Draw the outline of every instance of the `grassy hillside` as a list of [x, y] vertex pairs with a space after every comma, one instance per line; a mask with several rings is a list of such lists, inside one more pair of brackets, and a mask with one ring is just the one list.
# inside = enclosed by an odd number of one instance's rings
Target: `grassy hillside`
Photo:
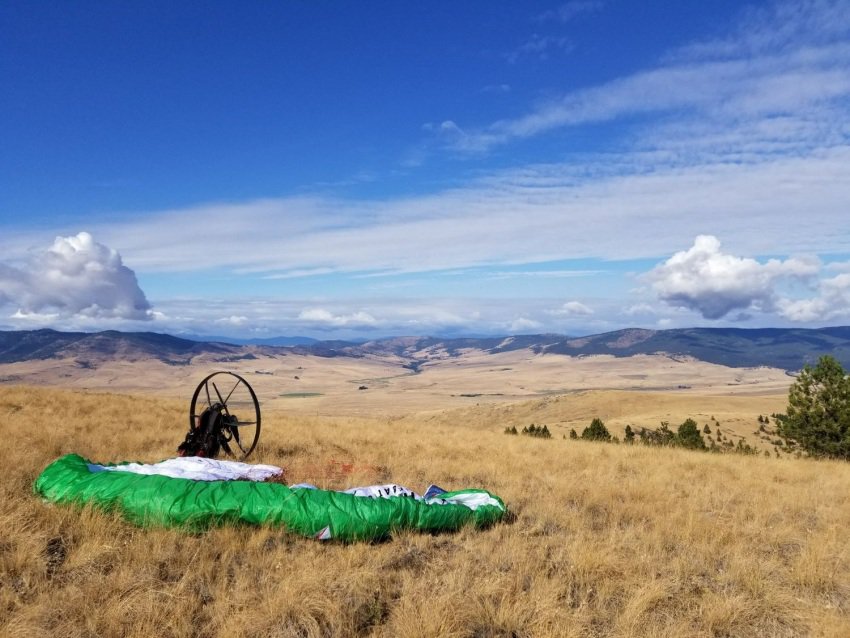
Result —
[[584, 391], [510, 403], [481, 403], [462, 408], [440, 410], [427, 414], [414, 414], [403, 420], [412, 424], [421, 423], [430, 426], [440, 424], [450, 427], [458, 424], [495, 431], [509, 427], [521, 428], [531, 424], [546, 425], [554, 437], [563, 438], [573, 429], [579, 434], [595, 418], [601, 418], [612, 435], [622, 439], [627, 424], [636, 432], [642, 428], [655, 429], [663, 422], [668, 422], [673, 429], [688, 418], [694, 419], [702, 429], [706, 424], [710, 431], [704, 438], [717, 440], [719, 434], [734, 443], [740, 440], [760, 451], [775, 452], [771, 442], [779, 437], [766, 435], [774, 430], [774, 426], [767, 427], [764, 433], [759, 431], [759, 416], [784, 412], [787, 405], [787, 394], [736, 396], [716, 394], [692, 394], [680, 392], [653, 392], [607, 390], [603, 391]]
[[387, 543], [347, 545], [300, 539], [279, 529], [225, 528], [202, 534], [132, 528], [113, 515], [44, 504], [31, 493], [32, 482], [43, 467], [60, 454], [74, 451], [99, 461], [156, 460], [170, 456], [183, 434], [186, 407], [182, 401], [151, 402], [148, 398], [7, 386], [0, 400], [0, 462], [6, 473], [0, 488], [0, 635], [7, 636], [580, 636], [850, 636], [850, 564], [845, 533], [850, 527], [850, 464], [693, 453], [682, 451], [505, 436], [485, 419], [451, 422], [412, 416], [400, 421], [293, 416], [266, 411], [260, 453], [252, 460], [283, 465], [289, 482], [309, 481], [332, 489], [390, 479], [420, 491], [431, 481], [446, 488], [482, 486], [502, 496], [516, 517], [487, 530], [438, 535], [400, 534]]

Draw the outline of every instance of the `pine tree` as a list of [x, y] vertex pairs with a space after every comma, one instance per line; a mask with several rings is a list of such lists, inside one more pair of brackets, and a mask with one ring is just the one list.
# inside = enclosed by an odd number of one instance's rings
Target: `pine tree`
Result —
[[692, 419], [688, 418], [679, 426], [676, 437], [676, 443], [683, 447], [691, 449], [705, 449], [706, 446], [696, 422]]
[[788, 442], [795, 443], [811, 455], [837, 458], [850, 459], [850, 380], [839, 362], [833, 356], [821, 356], [815, 368], [806, 365], [789, 391], [789, 403], [786, 414], [777, 419], [777, 432]]
[[581, 438], [587, 440], [593, 440], [610, 442], [612, 437], [602, 421], [598, 418], [594, 418], [589, 426], [582, 431]]

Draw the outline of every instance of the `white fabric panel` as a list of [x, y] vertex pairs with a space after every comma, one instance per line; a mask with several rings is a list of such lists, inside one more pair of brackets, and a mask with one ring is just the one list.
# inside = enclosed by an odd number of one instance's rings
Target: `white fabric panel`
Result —
[[118, 471], [149, 475], [159, 475], [175, 478], [180, 478], [205, 481], [247, 479], [253, 481], [262, 481], [284, 473], [281, 468], [270, 465], [257, 465], [233, 461], [226, 461], [200, 457], [179, 457], [152, 464], [131, 463], [113, 466], [108, 466], [89, 464], [89, 468], [91, 472], [106, 471]]

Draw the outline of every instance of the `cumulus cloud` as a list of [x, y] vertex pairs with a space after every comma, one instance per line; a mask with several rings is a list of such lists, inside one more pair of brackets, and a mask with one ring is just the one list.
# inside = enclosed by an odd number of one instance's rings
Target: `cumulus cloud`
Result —
[[821, 281], [819, 285], [819, 293], [815, 298], [794, 300], [782, 299], [778, 304], [781, 315], [793, 321], [806, 322], [819, 322], [850, 318], [850, 273], [843, 273], [835, 277]]
[[664, 263], [657, 266], [646, 275], [658, 297], [668, 304], [697, 311], [706, 319], [720, 319], [735, 310], [744, 311], [748, 310], [769, 311], [776, 307], [776, 287], [779, 281], [786, 278], [805, 278], [815, 276], [820, 268], [819, 262], [800, 258], [792, 258], [782, 261], [774, 259], [761, 263], [754, 259], [725, 254], [720, 249], [720, 242], [715, 236], [699, 235], [690, 249], [676, 253]]
[[548, 314], [555, 316], [568, 317], [582, 317], [592, 315], [593, 311], [589, 306], [577, 301], [571, 301], [565, 303], [558, 308], [548, 311]]
[[122, 259], [117, 251], [95, 241], [89, 233], [81, 232], [75, 236], [58, 237], [48, 249], [33, 255], [20, 267], [0, 263], [0, 305], [17, 305], [16, 318], [42, 317], [80, 317], [90, 319], [114, 319], [149, 320], [153, 318], [151, 307], [139, 285], [134, 272], [123, 264]]
[[834, 272], [843, 273], [850, 272], [850, 262], [833, 262], [825, 265], [825, 270]]

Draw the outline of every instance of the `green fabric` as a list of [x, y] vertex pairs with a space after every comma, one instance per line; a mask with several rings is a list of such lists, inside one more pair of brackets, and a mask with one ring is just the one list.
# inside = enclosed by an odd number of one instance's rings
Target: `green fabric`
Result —
[[87, 460], [78, 455], [72, 454], [61, 457], [46, 467], [35, 482], [34, 490], [47, 500], [57, 503], [91, 504], [104, 509], [120, 511], [131, 522], [143, 526], [179, 527], [196, 530], [227, 523], [280, 526], [304, 536], [313, 537], [329, 526], [330, 538], [345, 540], [369, 540], [387, 537], [393, 530], [410, 529], [429, 531], [457, 529], [469, 523], [482, 527], [499, 520], [506, 512], [502, 499], [481, 490], [464, 490], [442, 494], [442, 498], [474, 492], [489, 494], [499, 505], [483, 505], [474, 510], [462, 505], [429, 503], [407, 497], [369, 498], [325, 490], [293, 489], [281, 484], [246, 481], [203, 481], [112, 471], [90, 472]]

